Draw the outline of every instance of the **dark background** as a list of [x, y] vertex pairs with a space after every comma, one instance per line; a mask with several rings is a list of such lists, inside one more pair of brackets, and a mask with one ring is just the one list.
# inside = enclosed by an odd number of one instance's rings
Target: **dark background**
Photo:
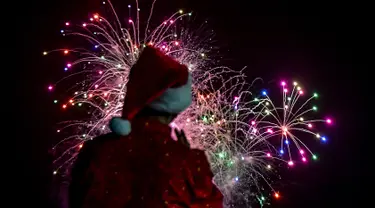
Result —
[[[367, 136], [371, 124], [366, 122], [371, 112], [371, 104], [366, 100], [371, 73], [370, 66], [372, 43], [370, 31], [372, 26], [370, 6], [359, 1], [352, 3], [325, 1], [258, 1], [170, 0], [158, 0], [156, 8], [158, 13], [168, 16], [180, 8], [193, 11], [202, 20], [208, 19], [208, 24], [215, 32], [222, 53], [225, 58], [222, 62], [234, 68], [248, 66], [249, 81], [259, 76], [268, 81], [291, 77], [296, 78], [321, 92], [320, 104], [322, 111], [331, 113], [335, 119], [335, 128], [330, 133], [330, 142], [325, 146], [319, 146], [320, 162], [305, 167], [297, 168], [286, 175], [286, 181], [293, 181], [280, 188], [283, 195], [282, 199], [273, 203], [273, 207], [360, 207], [372, 201], [365, 185], [370, 179], [369, 164], [371, 137]], [[2, 31], [16, 31], [10, 34], [16, 40], [11, 43], [16, 51], [11, 53], [9, 60], [15, 65], [9, 70], [16, 81], [16, 87], [8, 85], [8, 80], [3, 79], [7, 90], [11, 92], [12, 110], [7, 112], [11, 126], [7, 130], [15, 133], [11, 141], [17, 148], [11, 150], [3, 147], [7, 157], [16, 158], [8, 165], [4, 165], [3, 171], [11, 174], [10, 187], [6, 189], [11, 197], [11, 207], [50, 207], [49, 196], [52, 173], [48, 151], [53, 142], [53, 124], [61, 120], [57, 108], [51, 105], [51, 98], [46, 92], [46, 86], [59, 77], [59, 65], [48, 63], [40, 53], [46, 49], [59, 48], [62, 37], [58, 34], [64, 20], [77, 20], [86, 18], [89, 13], [97, 10], [102, 2], [98, 0], [62, 0], [45, 1], [18, 2], [13, 6], [7, 6], [13, 13], [6, 18], [11, 20], [9, 29]], [[118, 13], [127, 12], [128, 1], [114, 1]], [[152, 4], [150, 0], [141, 1], [148, 5]], [[10, 98], [6, 96], [5, 103]]]

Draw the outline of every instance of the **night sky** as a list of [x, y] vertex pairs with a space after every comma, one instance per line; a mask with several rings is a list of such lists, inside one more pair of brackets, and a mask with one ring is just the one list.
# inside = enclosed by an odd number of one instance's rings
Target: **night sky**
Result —
[[[368, 63], [371, 58], [370, 35], [371, 26], [369, 6], [356, 1], [356, 5], [343, 2], [311, 1], [252, 1], [175, 0], [158, 0], [156, 8], [160, 20], [181, 8], [187, 11], [192, 10], [197, 17], [196, 23], [199, 24], [206, 20], [216, 34], [217, 46], [221, 47], [222, 63], [238, 69], [247, 66], [246, 73], [250, 80], [260, 76], [267, 82], [274, 84], [282, 78], [296, 78], [321, 94], [319, 104], [322, 112], [330, 113], [335, 119], [335, 126], [329, 132], [330, 140], [327, 145], [315, 146], [320, 156], [319, 162], [287, 171], [285, 177], [287, 182], [280, 188], [283, 198], [273, 203], [273, 207], [360, 207], [371, 200], [364, 185], [372, 174], [367, 170], [371, 136], [367, 136], [366, 129], [371, 131], [370, 123], [365, 123], [371, 112], [371, 103], [367, 102], [366, 93], [371, 73]], [[21, 3], [12, 7], [15, 32], [17, 53], [11, 58], [15, 64], [11, 71], [17, 81], [17, 87], [12, 89], [12, 100], [22, 100], [11, 105], [10, 124], [15, 123], [15, 117], [23, 123], [11, 127], [16, 136], [11, 139], [18, 147], [13, 153], [16, 160], [9, 165], [11, 175], [16, 178], [11, 185], [12, 207], [21, 207], [21, 204], [38, 207], [52, 207], [49, 201], [50, 186], [52, 177], [51, 158], [47, 153], [53, 142], [54, 124], [62, 119], [60, 109], [52, 104], [52, 98], [45, 89], [47, 85], [63, 76], [59, 61], [47, 60], [41, 55], [44, 50], [62, 47], [66, 44], [58, 33], [65, 20], [81, 20], [86, 18], [89, 13], [97, 11], [101, 4], [100, 0], [56, 0]], [[118, 13], [127, 12], [127, 4], [132, 1], [114, 1]], [[147, 6], [152, 0], [141, 0]], [[9, 151], [4, 146], [3, 151]], [[9, 82], [3, 78], [3, 82]]]

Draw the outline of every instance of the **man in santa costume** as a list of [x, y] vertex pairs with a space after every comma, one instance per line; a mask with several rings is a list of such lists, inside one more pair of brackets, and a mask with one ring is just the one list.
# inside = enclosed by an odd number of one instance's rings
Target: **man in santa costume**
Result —
[[131, 70], [123, 108], [122, 117], [113, 118], [110, 123], [112, 133], [101, 136], [85, 143], [72, 170], [72, 179], [69, 191], [70, 208], [204, 208], [221, 208], [223, 200], [222, 194], [212, 182], [213, 175], [206, 157], [203, 151], [190, 149], [185, 142], [183, 133], [176, 132], [182, 141], [176, 141], [171, 138], [171, 129], [169, 125], [175, 117], [191, 104], [191, 77], [186, 66], [182, 65], [153, 47], [146, 47]]

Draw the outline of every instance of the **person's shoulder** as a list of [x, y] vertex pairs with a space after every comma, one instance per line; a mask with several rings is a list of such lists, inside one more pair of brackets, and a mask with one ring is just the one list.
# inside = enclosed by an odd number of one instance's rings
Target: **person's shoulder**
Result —
[[207, 159], [206, 152], [202, 150], [198, 149], [189, 149], [188, 154], [190, 159], [199, 160], [203, 159]]
[[109, 133], [107, 134], [101, 135], [90, 140], [86, 141], [84, 145], [89, 146], [100, 146], [109, 142], [114, 141], [119, 139], [119, 136], [113, 133]]
[[92, 153], [97, 152], [101, 149], [107, 144], [117, 140], [119, 139], [119, 136], [113, 133], [109, 133], [107, 134], [106, 134], [96, 137], [85, 142], [84, 143], [82, 148], [80, 152], [81, 155], [84, 154]]

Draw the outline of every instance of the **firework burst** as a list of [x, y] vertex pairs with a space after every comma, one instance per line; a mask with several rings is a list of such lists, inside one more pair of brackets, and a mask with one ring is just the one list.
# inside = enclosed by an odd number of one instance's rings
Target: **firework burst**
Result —
[[315, 161], [319, 157], [305, 144], [318, 139], [320, 143], [327, 143], [327, 137], [318, 132], [319, 123], [324, 123], [328, 125], [333, 125], [333, 119], [329, 117], [322, 119], [315, 119], [315, 114], [318, 108], [311, 102], [318, 98], [318, 94], [314, 93], [310, 96], [295, 82], [288, 83], [282, 80], [281, 84], [281, 101], [277, 102], [269, 96], [266, 90], [261, 91], [258, 97], [254, 97], [249, 91], [240, 91], [239, 95], [232, 98], [232, 111], [228, 113], [227, 122], [232, 124], [226, 129], [228, 133], [225, 141], [216, 143], [209, 152], [211, 161], [215, 174], [215, 181], [229, 200], [230, 205], [233, 201], [237, 205], [239, 204], [249, 206], [257, 201], [262, 205], [269, 202], [267, 199], [271, 192], [276, 199], [281, 197], [280, 193], [273, 189], [270, 181], [277, 173], [278, 167], [287, 167], [291, 168], [299, 164], [306, 164], [310, 160]]
[[[42, 53], [44, 56], [52, 52], [60, 52], [65, 56], [73, 55], [79, 58], [71, 62], [67, 62], [64, 69], [69, 75], [53, 85], [48, 86], [48, 91], [53, 91], [63, 81], [74, 78], [78, 79], [75, 85], [69, 87], [68, 92], [73, 93], [67, 100], [63, 101], [54, 100], [55, 103], [61, 103], [62, 110], [68, 110], [74, 106], [86, 109], [89, 115], [87, 120], [63, 122], [62, 127], [57, 130], [58, 133], [69, 132], [67, 137], [63, 138], [53, 149], [57, 150], [61, 144], [63, 150], [54, 162], [57, 166], [55, 173], [68, 169], [76, 154], [85, 141], [108, 132], [108, 121], [114, 116], [120, 116], [124, 98], [126, 94], [126, 86], [130, 69], [137, 59], [139, 54], [146, 45], [152, 45], [189, 67], [194, 80], [194, 95], [208, 88], [203, 86], [208, 80], [217, 77], [221, 72], [212, 75], [212, 71], [228, 72], [232, 70], [221, 67], [209, 70], [207, 65], [210, 61], [207, 55], [211, 48], [207, 43], [211, 37], [199, 38], [187, 29], [176, 26], [178, 21], [190, 17], [193, 13], [185, 13], [180, 10], [164, 21], [152, 31], [143, 33], [140, 29], [139, 9], [137, 9], [137, 17], [134, 21], [130, 16], [125, 27], [123, 27], [110, 1], [105, 4], [110, 7], [115, 17], [114, 24], [98, 14], [93, 14], [86, 22], [75, 26], [70, 22], [65, 22], [65, 28], [60, 32], [65, 36], [77, 36], [88, 42], [90, 47], [67, 49], [61, 49]], [[177, 126], [183, 126], [183, 122], [195, 121], [198, 109], [191, 107], [176, 120]], [[152, 13], [151, 13], [144, 31], [148, 31]], [[191, 131], [190, 137], [194, 139], [195, 132]]]

